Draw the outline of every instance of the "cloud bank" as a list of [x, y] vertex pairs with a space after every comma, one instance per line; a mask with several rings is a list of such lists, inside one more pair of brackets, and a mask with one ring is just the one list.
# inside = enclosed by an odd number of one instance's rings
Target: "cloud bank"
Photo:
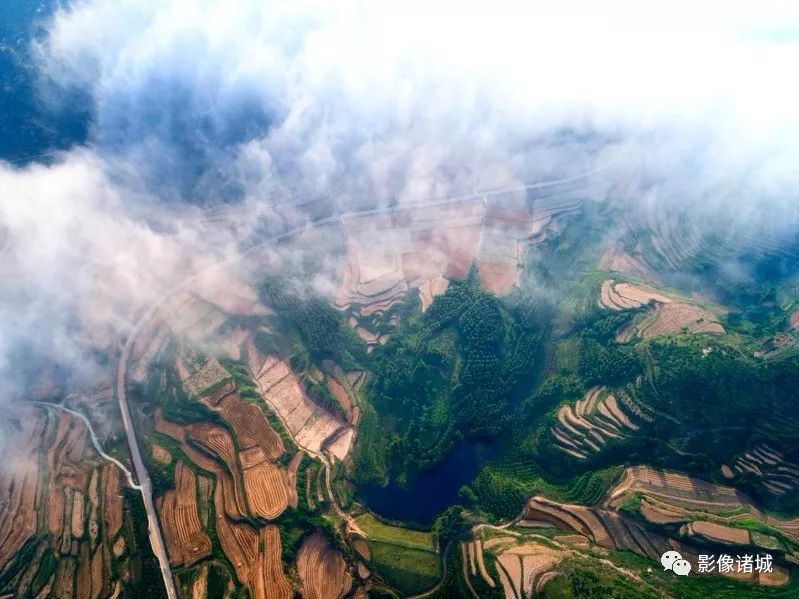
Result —
[[[4, 243], [0, 266], [8, 283], [0, 292], [0, 373], [11, 378], [25, 353], [93, 370], [92, 346], [110, 347], [145, 305], [180, 277], [266, 231], [279, 230], [274, 207], [325, 199], [338, 207], [422, 200], [460, 191], [559, 177], [603, 165], [637, 189], [628, 208], [632, 219], [650, 223], [688, 209], [730, 228], [768, 227], [783, 235], [796, 229], [799, 146], [799, 7], [789, 2], [748, 4], [675, 2], [656, 9], [633, 2], [565, 2], [554, 8], [528, 3], [402, 2], [398, 3], [183, 0], [80, 0], [54, 14], [43, 39], [31, 43], [42, 94], [57, 107], [60, 98], [89, 97], [91, 118], [89, 143], [66, 152], [47, 166], [0, 167], [0, 219]], [[238, 219], [237, 233], [209, 240], [199, 223], [205, 210], [226, 203]]]

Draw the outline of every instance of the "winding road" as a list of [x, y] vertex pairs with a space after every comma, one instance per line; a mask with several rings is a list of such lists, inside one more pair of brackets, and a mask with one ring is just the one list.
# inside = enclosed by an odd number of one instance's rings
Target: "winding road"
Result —
[[[148, 533], [153, 551], [159, 563], [167, 595], [171, 599], [178, 599], [177, 592], [163, 536], [154, 503], [151, 482], [138, 445], [126, 393], [127, 367], [135, 341], [142, 331], [173, 296], [216, 269], [233, 264], [267, 246], [287, 240], [305, 231], [335, 223], [342, 223], [348, 218], [359, 217], [441, 206], [464, 201], [473, 200], [486, 202], [491, 197], [510, 192], [544, 188], [576, 182], [601, 171], [606, 167], [599, 167], [568, 178], [500, 188], [481, 190], [454, 196], [448, 196], [409, 204], [356, 211], [315, 220], [258, 243], [237, 255], [214, 264], [190, 276], [162, 295], [144, 311], [127, 336], [117, 365], [116, 384], [117, 398], [134, 469], [139, 483], [131, 486], [141, 491], [148, 519]], [[328, 492], [333, 494], [329, 484], [330, 471], [328, 466], [327, 477]]]
[[95, 432], [91, 423], [85, 415], [75, 410], [66, 407], [60, 404], [38, 401], [28, 402], [34, 405], [39, 405], [47, 408], [61, 411], [77, 417], [83, 421], [86, 426], [95, 449], [103, 459], [114, 464], [126, 475], [129, 486], [135, 490], [141, 491], [142, 487], [134, 482], [133, 475], [127, 467], [115, 458], [104, 451]]

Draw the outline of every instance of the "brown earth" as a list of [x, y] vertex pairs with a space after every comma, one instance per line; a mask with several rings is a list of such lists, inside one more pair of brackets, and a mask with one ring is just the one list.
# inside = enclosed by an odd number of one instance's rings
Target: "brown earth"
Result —
[[205, 534], [199, 519], [196, 492], [196, 477], [193, 471], [179, 460], [175, 467], [175, 489], [167, 491], [158, 501], [159, 514], [171, 564], [177, 566], [187, 566], [210, 554], [211, 544], [209, 537]]
[[696, 521], [686, 526], [689, 534], [694, 534], [702, 536], [712, 541], [716, 541], [728, 544], [746, 545], [750, 543], [749, 531], [738, 528], [732, 528], [711, 522], [705, 521]]
[[241, 399], [237, 394], [231, 394], [224, 397], [218, 404], [219, 410], [225, 420], [230, 424], [234, 431], [239, 444], [240, 449], [244, 450], [259, 446], [268, 460], [275, 460], [283, 454], [285, 450], [281, 439], [277, 432], [272, 428], [264, 415], [258, 407]]
[[445, 293], [449, 285], [449, 281], [441, 275], [434, 275], [423, 280], [418, 289], [422, 312], [426, 311], [433, 301], [436, 296]]
[[347, 416], [348, 421], [352, 421], [352, 410], [353, 406], [349, 395], [342, 385], [332, 377], [328, 377], [326, 382], [328, 390], [338, 403]]
[[286, 485], [288, 501], [289, 505], [296, 508], [298, 504], [298, 496], [296, 484], [297, 472], [302, 461], [304, 454], [302, 451], [297, 451], [292, 457], [287, 467], [286, 474]]
[[244, 485], [251, 514], [255, 516], [270, 520], [277, 518], [286, 508], [288, 504], [288, 499], [285, 476], [281, 469], [269, 462], [263, 462], [245, 470], [243, 475]]
[[[274, 356], [268, 356], [261, 366], [257, 364], [258, 360], [251, 359], [250, 368], [262, 396], [270, 407], [278, 414], [299, 446], [315, 454], [321, 453], [325, 442], [339, 432], [342, 427], [350, 427], [348, 423], [333, 416], [312, 402], [307, 396], [297, 377], [286, 363]], [[350, 443], [335, 446], [333, 453], [336, 458], [343, 460], [350, 450]]]
[[151, 444], [151, 450], [153, 459], [158, 463], [167, 465], [171, 463], [172, 458], [169, 452], [158, 444]]
[[290, 599], [293, 595], [293, 591], [285, 575], [281, 558], [281, 545], [279, 529], [272, 524], [261, 529], [259, 544], [260, 550], [251, 567], [250, 573], [249, 586], [253, 599]]
[[297, 568], [301, 583], [301, 594], [306, 599], [325, 599], [342, 597], [352, 588], [352, 579], [346, 568], [346, 564], [340, 551], [334, 549], [322, 533], [316, 532], [308, 537], [303, 543], [297, 557]]
[[482, 286], [488, 291], [497, 295], [506, 295], [512, 290], [516, 282], [518, 276], [517, 267], [514, 262], [497, 262], [486, 260], [478, 260], [477, 264]]
[[37, 528], [36, 493], [39, 471], [37, 456], [41, 447], [45, 426], [44, 413], [40, 410], [27, 410], [18, 422], [19, 428], [10, 426], [0, 433], [8, 436], [5, 444], [0, 447], [0, 458], [5, 466], [0, 472], [0, 504], [3, 508], [0, 512], [0, 572], [26, 541], [35, 534]]

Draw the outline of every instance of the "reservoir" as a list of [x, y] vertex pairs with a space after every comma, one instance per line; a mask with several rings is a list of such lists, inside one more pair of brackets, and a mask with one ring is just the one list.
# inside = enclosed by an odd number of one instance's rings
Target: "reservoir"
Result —
[[419, 474], [405, 486], [399, 485], [392, 477], [387, 486], [367, 485], [358, 487], [358, 495], [367, 507], [384, 518], [426, 526], [430, 526], [437, 515], [451, 505], [462, 503], [458, 493], [461, 487], [471, 482], [478, 473], [485, 460], [491, 457], [494, 447], [481, 443], [463, 443], [454, 449], [439, 465], [432, 469]]

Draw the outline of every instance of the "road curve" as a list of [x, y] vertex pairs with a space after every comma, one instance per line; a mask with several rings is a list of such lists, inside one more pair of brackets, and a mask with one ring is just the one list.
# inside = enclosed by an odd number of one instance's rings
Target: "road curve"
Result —
[[471, 199], [486, 201], [489, 196], [495, 196], [507, 191], [517, 191], [552, 186], [576, 181], [601, 171], [602, 166], [568, 178], [496, 189], [477, 190], [473, 193], [449, 197], [443, 197], [410, 204], [355, 211], [344, 214], [331, 216], [307, 223], [256, 244], [237, 255], [214, 264], [188, 277], [176, 286], [166, 292], [147, 308], [132, 328], [125, 341], [117, 367], [116, 386], [118, 403], [134, 468], [148, 517], [148, 533], [153, 551], [159, 563], [168, 599], [178, 599], [177, 592], [166, 548], [153, 499], [151, 482], [137, 442], [126, 394], [126, 382], [127, 364], [137, 337], [170, 298], [210, 272], [223, 266], [233, 264], [266, 246], [286, 240], [302, 232], [337, 222], [342, 222], [346, 218], [403, 211], [423, 207], [434, 207]]
[[85, 415], [77, 411], [66, 407], [60, 404], [38, 401], [28, 402], [34, 405], [39, 405], [51, 409], [59, 410], [77, 417], [83, 421], [86, 426], [95, 449], [103, 459], [116, 465], [119, 469], [123, 471], [127, 478], [129, 486], [135, 490], [142, 491], [142, 487], [135, 483], [133, 476], [126, 466], [115, 458], [104, 451], [95, 432], [91, 423]]

